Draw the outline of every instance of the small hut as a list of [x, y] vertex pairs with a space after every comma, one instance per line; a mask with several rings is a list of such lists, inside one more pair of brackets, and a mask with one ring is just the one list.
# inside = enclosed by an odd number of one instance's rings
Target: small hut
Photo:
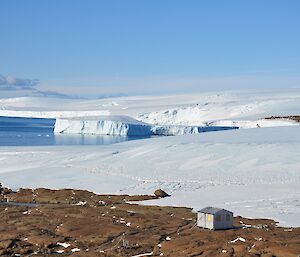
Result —
[[233, 213], [227, 210], [219, 208], [211, 207], [207, 207], [198, 211], [197, 218], [197, 225], [200, 227], [206, 228], [214, 230], [228, 229], [233, 228]]

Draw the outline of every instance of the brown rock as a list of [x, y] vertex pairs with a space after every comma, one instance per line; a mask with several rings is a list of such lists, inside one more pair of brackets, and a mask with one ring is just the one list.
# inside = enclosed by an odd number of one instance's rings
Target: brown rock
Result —
[[12, 193], [12, 190], [9, 188], [3, 187], [5, 188], [2, 188], [3, 191], [1, 192], [5, 195]]
[[155, 196], [163, 198], [163, 197], [167, 197], [170, 196], [170, 195], [166, 193], [166, 192], [161, 189], [157, 189], [154, 193]]
[[10, 248], [8, 247], [12, 244], [12, 240], [2, 240], [4, 241], [0, 241], [0, 248], [5, 249]]

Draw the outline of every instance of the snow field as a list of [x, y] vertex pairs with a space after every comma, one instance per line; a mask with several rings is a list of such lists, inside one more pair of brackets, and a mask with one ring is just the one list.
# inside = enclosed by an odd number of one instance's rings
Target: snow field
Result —
[[1, 147], [0, 156], [2, 167], [0, 173], [0, 181], [13, 188], [26, 187], [74, 188], [91, 190], [100, 193], [149, 194], [159, 187], [166, 190], [172, 197], [154, 201], [146, 204], [161, 204], [193, 207], [197, 209], [209, 205], [230, 209], [237, 215], [252, 217], [272, 218], [278, 220], [283, 226], [299, 226], [300, 204], [300, 168], [300, 126], [285, 127], [222, 131], [173, 137], [163, 137], [140, 140], [111, 145], [101, 146], [21, 147]]

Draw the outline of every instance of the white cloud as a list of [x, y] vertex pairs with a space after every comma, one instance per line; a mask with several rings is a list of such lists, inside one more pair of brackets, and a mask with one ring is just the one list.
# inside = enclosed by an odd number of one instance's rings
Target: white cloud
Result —
[[35, 87], [39, 84], [39, 80], [35, 79], [29, 79], [19, 78], [12, 76], [4, 76], [0, 74], [0, 90], [22, 90], [35, 89]]
[[50, 97], [69, 98], [70, 96], [66, 94], [61, 93], [49, 90], [41, 90], [37, 88], [39, 85], [39, 80], [37, 79], [18, 78], [13, 76], [4, 76], [0, 74], [0, 97], [3, 98], [9, 97], [30, 96], [41, 96]]

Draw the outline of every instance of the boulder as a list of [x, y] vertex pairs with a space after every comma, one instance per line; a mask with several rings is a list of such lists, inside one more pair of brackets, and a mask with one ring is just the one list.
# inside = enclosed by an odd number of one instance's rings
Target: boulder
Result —
[[155, 189], [154, 195], [157, 197], [161, 197], [161, 198], [170, 196], [170, 195], [166, 193], [166, 192], [161, 189], [157, 189], [156, 191]]
[[2, 194], [5, 195], [12, 193], [13, 191], [9, 188], [4, 187], [3, 189], [2, 187]]
[[3, 186], [1, 182], [0, 183], [0, 195], [4, 195], [12, 193], [12, 190], [8, 188], [4, 187]]

